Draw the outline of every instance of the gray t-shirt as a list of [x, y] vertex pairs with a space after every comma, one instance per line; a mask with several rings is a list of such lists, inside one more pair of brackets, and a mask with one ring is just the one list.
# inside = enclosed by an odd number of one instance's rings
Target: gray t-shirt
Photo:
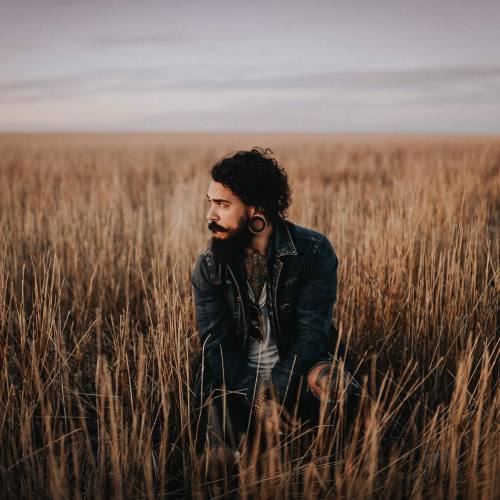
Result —
[[[272, 369], [279, 358], [278, 346], [274, 332], [269, 319], [267, 303], [266, 299], [267, 295], [267, 282], [263, 288], [258, 302], [261, 312], [261, 328], [263, 335], [263, 339], [262, 343], [253, 338], [249, 334], [247, 344], [247, 352], [248, 356], [247, 361], [248, 366], [252, 367], [258, 370], [258, 375], [259, 385], [268, 380]], [[250, 285], [247, 280], [247, 285], [251, 301], [256, 302]]]

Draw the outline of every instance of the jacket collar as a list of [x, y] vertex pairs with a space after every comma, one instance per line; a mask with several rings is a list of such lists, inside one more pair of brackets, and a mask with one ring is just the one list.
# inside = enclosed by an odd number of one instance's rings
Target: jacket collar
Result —
[[289, 222], [280, 218], [274, 225], [271, 239], [272, 241], [272, 249], [275, 256], [280, 257], [287, 255], [297, 255], [297, 251], [292, 239], [289, 228]]

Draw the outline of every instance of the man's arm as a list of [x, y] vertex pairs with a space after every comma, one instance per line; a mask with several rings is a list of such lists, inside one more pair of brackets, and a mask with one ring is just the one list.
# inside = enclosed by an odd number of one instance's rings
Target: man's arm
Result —
[[228, 309], [222, 283], [217, 284], [210, 278], [208, 265], [204, 255], [200, 255], [195, 265], [192, 275], [192, 282], [194, 294], [196, 321], [205, 357], [215, 378], [216, 383], [220, 386], [224, 383], [227, 389], [241, 392], [245, 395], [249, 408], [252, 403], [255, 382], [257, 374], [256, 370], [247, 365], [247, 361], [236, 345], [235, 332], [231, 332], [228, 314]]
[[306, 375], [309, 370], [320, 356], [327, 351], [329, 344], [329, 329], [332, 321], [333, 309], [336, 298], [338, 261], [332, 246], [327, 238], [323, 237], [317, 244], [313, 251], [307, 276], [300, 289], [297, 304], [296, 318], [297, 324], [296, 336], [291, 345], [287, 356], [276, 363], [271, 372], [271, 378], [273, 389], [279, 402], [283, 404], [286, 394], [288, 403], [291, 395], [295, 397], [301, 375]]

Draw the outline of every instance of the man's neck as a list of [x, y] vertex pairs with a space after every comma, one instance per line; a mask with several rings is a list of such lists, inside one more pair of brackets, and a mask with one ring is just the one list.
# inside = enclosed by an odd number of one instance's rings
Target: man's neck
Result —
[[245, 250], [244, 264], [245, 274], [256, 301], [258, 302], [267, 278], [268, 272], [268, 265], [267, 252], [272, 232], [272, 226], [269, 224], [260, 235], [255, 235], [251, 243]]
[[267, 255], [268, 248], [272, 233], [273, 229], [273, 225], [269, 223], [263, 231], [259, 234], [254, 236], [251, 243], [245, 250], [246, 256], [250, 256], [256, 252], [263, 257]]

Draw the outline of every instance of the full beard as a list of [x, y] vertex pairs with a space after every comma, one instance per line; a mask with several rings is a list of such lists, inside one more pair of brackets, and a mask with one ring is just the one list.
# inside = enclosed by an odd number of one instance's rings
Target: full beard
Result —
[[248, 228], [247, 221], [248, 220], [244, 219], [240, 222], [239, 228], [235, 233], [226, 239], [222, 239], [212, 236], [210, 240], [210, 245], [215, 257], [223, 262], [228, 263], [240, 264], [244, 258], [246, 248], [249, 247], [253, 239], [253, 235]]

